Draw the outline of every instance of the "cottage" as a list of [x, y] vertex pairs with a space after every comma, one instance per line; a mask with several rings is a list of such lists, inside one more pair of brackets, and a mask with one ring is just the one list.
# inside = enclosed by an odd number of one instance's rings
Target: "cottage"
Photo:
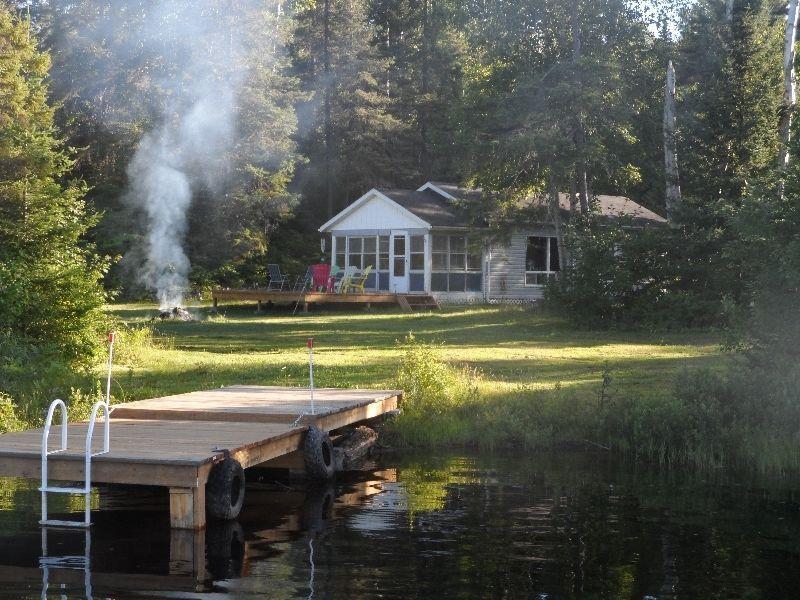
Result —
[[[532, 301], [542, 297], [544, 285], [549, 278], [557, 276], [559, 268], [558, 245], [553, 224], [543, 223], [517, 228], [503, 244], [481, 243], [480, 229], [471, 223], [463, 207], [480, 199], [482, 192], [440, 182], [427, 182], [417, 190], [371, 189], [319, 228], [320, 232], [331, 236], [331, 263], [343, 268], [351, 266], [361, 269], [371, 265], [374, 270], [367, 282], [368, 289], [401, 293], [431, 293], [441, 302], [498, 301]], [[626, 217], [639, 226], [664, 225], [665, 219], [627, 198], [618, 196], [598, 196], [596, 209], [606, 218]], [[569, 198], [563, 194], [560, 201], [562, 211], [569, 212]]]

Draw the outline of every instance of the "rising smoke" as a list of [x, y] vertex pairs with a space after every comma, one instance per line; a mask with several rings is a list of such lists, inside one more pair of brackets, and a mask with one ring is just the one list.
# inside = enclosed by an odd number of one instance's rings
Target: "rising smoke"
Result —
[[237, 95], [243, 79], [241, 50], [230, 23], [219, 11], [220, 2], [198, 1], [165, 2], [148, 14], [137, 37], [145, 48], [150, 47], [155, 55], [168, 55], [172, 62], [171, 72], [164, 75], [160, 85], [165, 97], [154, 120], [157, 126], [142, 137], [128, 168], [129, 188], [127, 200], [143, 212], [146, 228], [142, 248], [136, 249], [144, 258], [138, 269], [138, 280], [155, 294], [162, 309], [181, 306], [187, 289], [190, 264], [184, 246], [192, 197], [200, 189], [213, 190], [221, 181], [235, 132]]

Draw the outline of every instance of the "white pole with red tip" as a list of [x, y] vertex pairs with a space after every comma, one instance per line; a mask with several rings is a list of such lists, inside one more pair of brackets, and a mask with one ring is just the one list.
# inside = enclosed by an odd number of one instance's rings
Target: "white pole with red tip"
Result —
[[311, 414], [315, 415], [314, 390], [313, 360], [313, 337], [309, 337], [307, 340], [307, 345], [309, 352], [309, 363], [310, 385]]

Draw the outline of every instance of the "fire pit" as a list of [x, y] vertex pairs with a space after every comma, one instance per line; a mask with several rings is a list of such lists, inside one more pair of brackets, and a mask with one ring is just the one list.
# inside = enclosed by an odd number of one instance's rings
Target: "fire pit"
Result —
[[158, 315], [158, 318], [162, 320], [178, 320], [187, 322], [195, 320], [188, 311], [181, 307], [177, 306], [169, 310], [161, 310]]

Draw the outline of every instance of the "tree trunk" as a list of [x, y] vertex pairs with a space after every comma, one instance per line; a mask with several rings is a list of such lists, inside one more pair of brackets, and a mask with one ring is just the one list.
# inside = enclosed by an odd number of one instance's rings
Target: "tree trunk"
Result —
[[558, 187], [553, 174], [553, 169], [551, 165], [550, 172], [551, 170], [548, 186], [548, 193], [549, 197], [548, 208], [549, 215], [554, 227], [557, 241], [559, 258], [559, 267], [562, 272], [565, 268], [566, 262], [566, 255], [563, 243], [563, 237], [559, 197]]
[[734, 5], [735, 0], [726, 0], [726, 9], [725, 18], [727, 23], [732, 22]]
[[679, 172], [677, 160], [676, 129], [675, 100], [676, 89], [675, 72], [672, 61], [669, 61], [667, 69], [663, 121], [664, 156], [665, 164], [665, 178], [666, 182], [665, 199], [667, 218], [672, 222], [681, 203], [681, 192], [679, 182]]
[[[586, 135], [579, 106], [576, 113], [575, 146], [577, 156], [576, 165], [577, 184], [581, 213], [585, 215], [589, 214], [588, 178], [585, 151], [586, 153]], [[575, 77], [576, 97], [580, 99], [581, 95], [582, 81], [580, 71], [581, 67], [580, 63], [582, 52], [582, 36], [579, 11], [580, 0], [573, 0], [572, 11], [573, 64]]]
[[793, 112], [796, 103], [795, 76], [794, 64], [795, 60], [795, 47], [798, 12], [798, 0], [790, 0], [788, 8], [785, 36], [784, 65], [784, 94], [780, 114], [780, 144], [779, 165], [781, 169], [786, 169], [789, 163], [789, 145]]
[[578, 202], [578, 188], [576, 178], [574, 174], [570, 178], [570, 196], [569, 200], [570, 208], [570, 212], [574, 214], [578, 212], [579, 205]]
[[323, 91], [324, 145], [324, 167], [326, 191], [326, 200], [328, 219], [333, 218], [334, 210], [332, 174], [332, 141], [331, 90], [331, 59], [330, 55], [331, 19], [330, 0], [324, 0], [323, 49], [324, 86]]
[[420, 172], [426, 181], [432, 176], [430, 155], [430, 134], [429, 130], [430, 120], [430, 74], [433, 43], [432, 42], [431, 11], [430, 0], [422, 0], [422, 42], [421, 47], [422, 51], [420, 91], [422, 96], [419, 114], [420, 152]]

